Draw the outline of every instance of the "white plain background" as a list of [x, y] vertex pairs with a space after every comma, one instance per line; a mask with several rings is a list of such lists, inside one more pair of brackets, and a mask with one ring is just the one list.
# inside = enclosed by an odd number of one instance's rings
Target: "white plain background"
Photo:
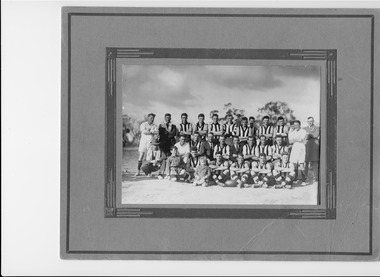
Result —
[[380, 8], [379, 1], [367, 2], [294, 2], [272, 1], [262, 2], [244, 1], [234, 2], [212, 1], [202, 2], [148, 1], [99, 2], [91, 1], [24, 1], [2, 1], [1, 26], [2, 35], [1, 54], [2, 144], [2, 242], [1, 272], [3, 276], [18, 275], [328, 275], [380, 275], [380, 264], [375, 262], [281, 262], [175, 261], [76, 261], [60, 260], [59, 252], [60, 163], [60, 112], [61, 6], [85, 6], [196, 7], [268, 7], [279, 8], [283, 7], [352, 8]]

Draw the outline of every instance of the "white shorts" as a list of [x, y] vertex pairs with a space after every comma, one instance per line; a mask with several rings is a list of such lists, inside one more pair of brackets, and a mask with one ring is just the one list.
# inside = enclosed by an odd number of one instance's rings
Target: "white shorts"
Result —
[[289, 161], [293, 163], [304, 163], [305, 161], [306, 149], [304, 144], [296, 142], [293, 145], [290, 156]]
[[141, 152], [142, 152], [146, 153], [150, 145], [150, 138], [149, 140], [141, 139], [139, 145], [138, 151]]

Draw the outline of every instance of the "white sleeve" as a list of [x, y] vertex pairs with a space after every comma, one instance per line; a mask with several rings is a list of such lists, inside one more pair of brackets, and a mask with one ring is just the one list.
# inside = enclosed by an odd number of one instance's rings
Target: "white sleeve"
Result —
[[151, 128], [151, 132], [154, 133], [154, 132], [158, 132], [158, 128], [156, 124], [153, 124]]
[[294, 131], [290, 132], [289, 132], [288, 136], [289, 142], [290, 144], [294, 143]]
[[145, 132], [145, 122], [141, 124], [140, 127], [140, 131], [141, 133]]

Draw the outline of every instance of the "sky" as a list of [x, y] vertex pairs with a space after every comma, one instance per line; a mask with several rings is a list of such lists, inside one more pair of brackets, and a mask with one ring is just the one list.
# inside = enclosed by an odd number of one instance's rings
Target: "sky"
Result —
[[219, 110], [219, 116], [225, 116], [224, 104], [231, 103], [234, 108], [245, 109], [245, 116], [257, 116], [259, 108], [271, 101], [282, 101], [287, 103], [290, 108], [294, 110], [293, 114], [305, 127], [307, 117], [312, 116], [319, 122], [320, 104], [320, 66], [250, 66], [212, 65], [123, 65], [123, 84], [122, 88], [123, 94], [123, 113], [139, 118], [143, 118], [150, 113], [156, 114], [155, 122], [158, 124], [163, 122], [164, 114], [169, 112], [172, 116], [172, 123], [180, 123], [180, 115], [185, 111], [189, 116], [189, 122], [193, 123], [197, 122], [198, 113], [205, 113], [207, 122], [211, 122], [209, 116], [210, 110]]

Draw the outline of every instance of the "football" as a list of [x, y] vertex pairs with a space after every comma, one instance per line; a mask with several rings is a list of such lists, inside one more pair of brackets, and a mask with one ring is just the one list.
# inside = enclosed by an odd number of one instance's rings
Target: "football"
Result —
[[236, 187], [237, 186], [237, 182], [234, 180], [228, 180], [225, 182], [225, 186], [228, 187]]

